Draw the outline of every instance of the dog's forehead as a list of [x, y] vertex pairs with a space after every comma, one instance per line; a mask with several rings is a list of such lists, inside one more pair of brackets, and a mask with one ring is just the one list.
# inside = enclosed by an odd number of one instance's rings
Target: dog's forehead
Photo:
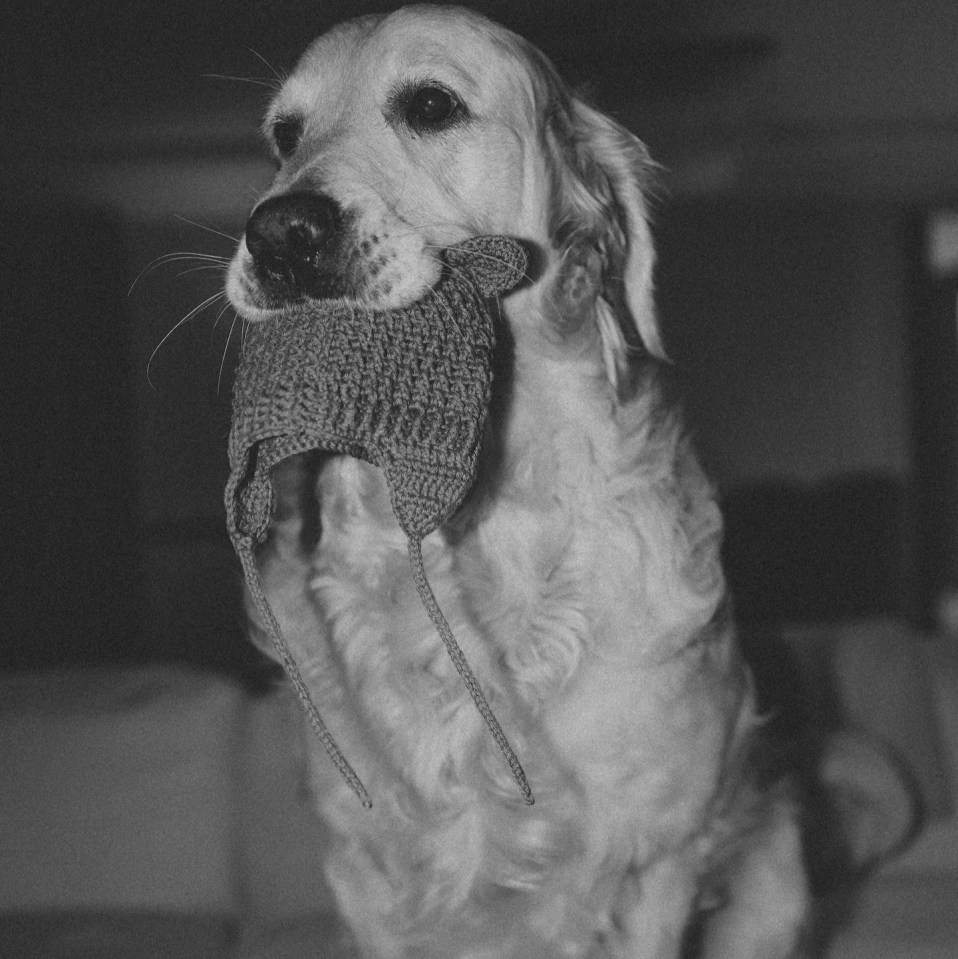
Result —
[[505, 29], [471, 12], [459, 9], [408, 7], [388, 16], [370, 16], [342, 23], [314, 41], [300, 60], [274, 103], [274, 112], [323, 109], [333, 101], [341, 106], [369, 99], [377, 102], [397, 81], [432, 80], [444, 81], [465, 96], [494, 96], [497, 89], [507, 90], [513, 97], [521, 85], [534, 85], [533, 64], [518, 53], [519, 38]]

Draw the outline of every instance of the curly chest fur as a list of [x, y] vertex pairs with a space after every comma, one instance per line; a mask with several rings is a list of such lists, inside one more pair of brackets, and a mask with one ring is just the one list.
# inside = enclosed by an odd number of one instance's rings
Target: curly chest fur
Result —
[[[640, 818], [649, 826], [638, 831], [649, 844], [677, 841], [695, 827], [714, 792], [744, 689], [735, 676], [740, 667], [716, 617], [724, 586], [718, 564], [719, 517], [706, 484], [671, 419], [657, 417], [651, 396], [623, 412], [601, 436], [587, 430], [567, 410], [551, 419], [511, 423], [495, 468], [482, 469], [474, 492], [456, 520], [423, 544], [428, 575], [444, 612], [530, 775], [540, 810], [552, 803], [619, 807], [633, 837]], [[404, 534], [396, 527], [380, 472], [354, 460], [329, 460], [319, 480], [323, 536], [313, 563], [312, 592], [325, 620], [326, 639], [350, 701], [396, 776], [422, 801], [442, 810], [464, 797], [512, 800], [509, 776], [433, 630], [410, 579]]]

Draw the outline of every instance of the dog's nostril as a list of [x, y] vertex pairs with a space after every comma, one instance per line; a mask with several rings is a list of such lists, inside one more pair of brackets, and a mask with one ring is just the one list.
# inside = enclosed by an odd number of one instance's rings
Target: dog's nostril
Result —
[[270, 274], [297, 281], [302, 271], [312, 269], [319, 256], [330, 246], [340, 227], [341, 213], [339, 206], [328, 197], [318, 194], [299, 192], [280, 195], [264, 201], [252, 213], [246, 227], [246, 245], [257, 266]]

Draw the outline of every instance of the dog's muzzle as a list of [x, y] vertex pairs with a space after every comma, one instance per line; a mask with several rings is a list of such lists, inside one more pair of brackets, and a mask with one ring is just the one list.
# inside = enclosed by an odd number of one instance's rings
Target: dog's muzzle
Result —
[[251, 256], [256, 277], [265, 293], [286, 301], [296, 301], [309, 297], [319, 299], [332, 298], [344, 295], [345, 286], [340, 263], [343, 238], [343, 213], [337, 202], [322, 194], [307, 192], [292, 192], [269, 198], [257, 206], [248, 220], [245, 233], [246, 245]]

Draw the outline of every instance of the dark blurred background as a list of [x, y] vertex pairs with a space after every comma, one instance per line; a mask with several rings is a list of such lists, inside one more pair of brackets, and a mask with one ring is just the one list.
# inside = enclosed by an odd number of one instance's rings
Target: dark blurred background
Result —
[[[809, 0], [659, 0], [488, 2], [474, 5], [536, 41], [574, 81], [645, 140], [664, 168], [655, 221], [661, 257], [658, 281], [666, 336], [693, 434], [727, 506], [727, 565], [742, 617], [750, 624], [828, 622], [889, 613], [931, 629], [958, 587], [958, 462], [955, 299], [958, 269], [958, 10], [953, 0]], [[221, 505], [236, 331], [219, 298], [177, 328], [177, 323], [222, 286], [218, 262], [158, 258], [186, 252], [228, 258], [255, 197], [271, 177], [256, 131], [272, 83], [316, 34], [339, 18], [396, 4], [167, 0], [85, 3], [17, 0], [6, 8], [0, 62], [0, 226], [4, 310], [0, 322], [2, 553], [0, 668], [159, 659], [187, 661], [248, 675], [261, 668], [243, 635], [238, 570], [226, 536]]]

